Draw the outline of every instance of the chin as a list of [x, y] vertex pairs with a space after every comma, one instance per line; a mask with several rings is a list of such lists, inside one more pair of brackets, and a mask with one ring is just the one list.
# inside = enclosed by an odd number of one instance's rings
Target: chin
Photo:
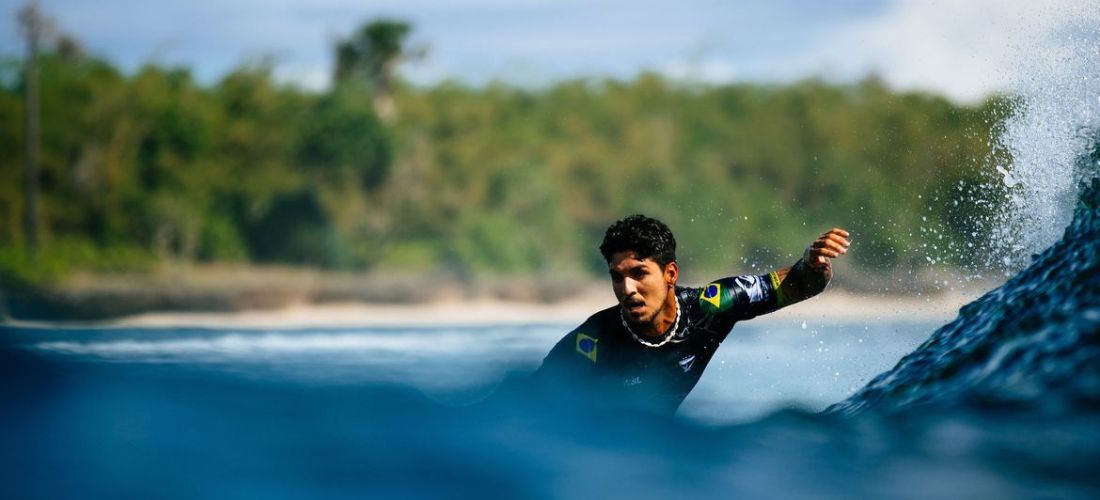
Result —
[[642, 324], [646, 323], [647, 312], [643, 311], [640, 316], [636, 316], [635, 314], [624, 308], [621, 308], [622, 315], [627, 322], [634, 324]]

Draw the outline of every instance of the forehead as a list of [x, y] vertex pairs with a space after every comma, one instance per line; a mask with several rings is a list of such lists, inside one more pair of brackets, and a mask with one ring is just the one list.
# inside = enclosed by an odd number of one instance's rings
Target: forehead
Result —
[[650, 267], [656, 269], [661, 269], [654, 259], [646, 258], [639, 259], [636, 253], [632, 250], [627, 250], [613, 254], [608, 264], [609, 270], [623, 272], [640, 267]]

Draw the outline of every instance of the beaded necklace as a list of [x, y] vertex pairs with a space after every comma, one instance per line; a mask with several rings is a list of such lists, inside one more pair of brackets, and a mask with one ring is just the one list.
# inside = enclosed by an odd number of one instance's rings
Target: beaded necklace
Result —
[[637, 335], [630, 327], [623, 314], [623, 312], [620, 308], [620, 317], [622, 324], [633, 337], [638, 342], [645, 346], [654, 348], [663, 346], [673, 339], [678, 329], [681, 315], [681, 309], [678, 296], [675, 296], [677, 309], [675, 321], [671, 328], [666, 333], [664, 339], [657, 343], [650, 342]]

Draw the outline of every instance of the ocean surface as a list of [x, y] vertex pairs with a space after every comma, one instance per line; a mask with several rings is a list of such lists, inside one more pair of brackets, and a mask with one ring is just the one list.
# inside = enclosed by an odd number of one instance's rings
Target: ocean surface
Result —
[[[738, 324], [676, 417], [546, 406], [523, 398], [490, 406], [477, 403], [505, 379], [531, 371], [570, 324], [335, 329], [3, 328], [0, 337], [0, 473], [8, 498], [360, 498], [457, 498], [496, 495], [520, 498], [718, 496], [834, 498], [871, 497], [896, 498], [1094, 498], [1100, 491], [1100, 431], [1094, 410], [1036, 410], [1027, 402], [1008, 408], [962, 400], [939, 408], [904, 411], [896, 401], [885, 411], [857, 411], [869, 389], [858, 390], [883, 371], [912, 364], [898, 359], [918, 348], [938, 325], [925, 322], [812, 322], [760, 319]], [[886, 385], [911, 391], [923, 381], [897, 380]], [[959, 389], [959, 381], [928, 389], [939, 395]], [[1082, 359], [1096, 376], [1096, 352]], [[975, 360], [963, 367], [998, 372]], [[1100, 315], [1093, 301], [1092, 336]], [[1023, 373], [1010, 386], [1038, 377]], [[1032, 404], [1044, 401], [1044, 394], [1031, 394]], [[917, 378], [937, 371], [934, 367], [919, 371]], [[824, 414], [827, 406], [850, 397]]]
[[[820, 483], [860, 483], [870, 493], [881, 479], [862, 476], [839, 477], [833, 467], [851, 468], [872, 457], [829, 451], [853, 437], [893, 461], [913, 460], [927, 443], [899, 442], [894, 422], [828, 417], [814, 413], [850, 395], [925, 340], [937, 324], [899, 321], [883, 324], [754, 320], [738, 324], [677, 416], [591, 414], [583, 409], [548, 409], [520, 399], [506, 412], [476, 404], [506, 378], [532, 371], [555, 342], [574, 325], [556, 324], [314, 329], [4, 328], [0, 340], [0, 438], [6, 451], [0, 459], [3, 482], [15, 498], [71, 497], [75, 494], [103, 497], [262, 497], [274, 498], [388, 496], [473, 497], [502, 488], [524, 497], [555, 497], [594, 494], [657, 496], [781, 491], [818, 497]], [[1008, 481], [987, 492], [1027, 493], [1027, 485]], [[948, 463], [936, 455], [919, 458], [924, 465], [946, 473]], [[1004, 473], [979, 460], [973, 466], [995, 478]], [[797, 471], [788, 468], [808, 460], [828, 462]], [[850, 485], [834, 492], [837, 497], [852, 491]], [[895, 473], [910, 478], [904, 467]]]

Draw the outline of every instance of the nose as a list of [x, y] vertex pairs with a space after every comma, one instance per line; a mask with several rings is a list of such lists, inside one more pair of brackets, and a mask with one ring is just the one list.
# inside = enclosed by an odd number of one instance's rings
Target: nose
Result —
[[623, 292], [625, 297], [630, 297], [637, 294], [637, 283], [634, 279], [626, 278], [624, 281], [624, 287]]

